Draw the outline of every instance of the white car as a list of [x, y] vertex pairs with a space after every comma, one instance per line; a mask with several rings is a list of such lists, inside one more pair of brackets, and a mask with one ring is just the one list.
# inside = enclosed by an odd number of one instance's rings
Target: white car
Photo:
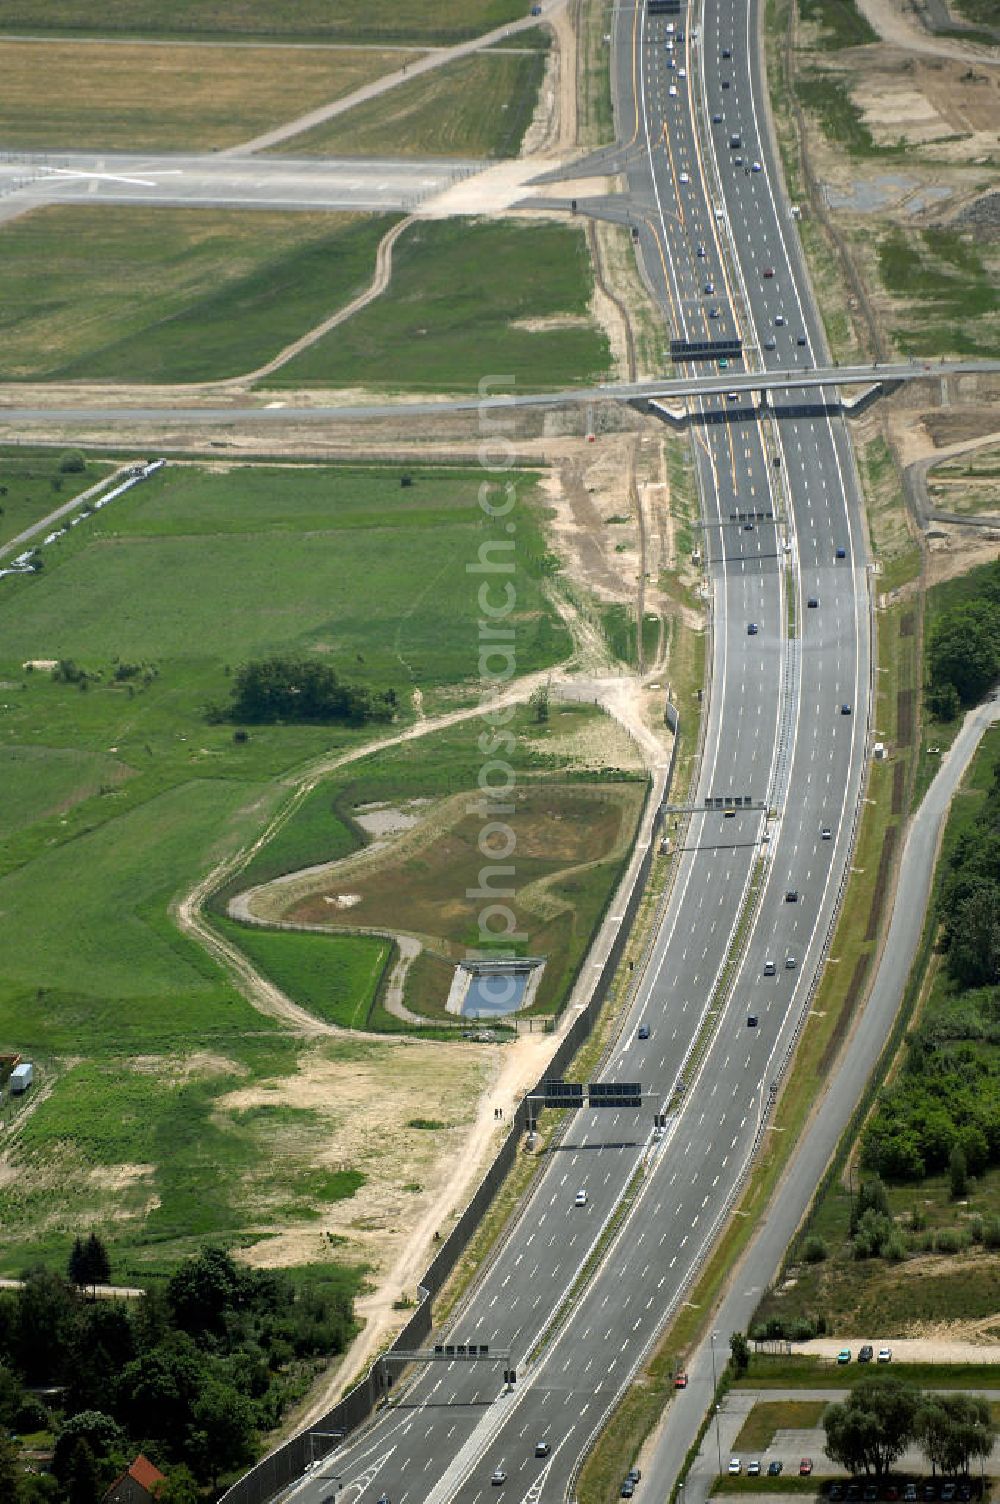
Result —
[[587, 1205], [587, 1191], [581, 1188], [576, 1194], [575, 1199], [575, 1206], [580, 1207]]
[[668, 89], [668, 93], [669, 97], [676, 98], [678, 95], [678, 90], [676, 85], [670, 85]]
[[686, 78], [686, 70], [683, 66], [678, 69], [678, 76], [681, 78]]
[[688, 184], [690, 181], [690, 177], [688, 173], [682, 170], [679, 175], [679, 179], [680, 183], [684, 184]]
[[877, 1359], [877, 1363], [888, 1363], [892, 1361], [892, 1351], [890, 1347], [881, 1347], [878, 1352]]
[[762, 171], [762, 165], [758, 160], [754, 160], [752, 164], [752, 172], [757, 173]]
[[742, 1470], [742, 1465], [741, 1460], [737, 1457], [732, 1457], [729, 1462], [728, 1467], [728, 1475], [735, 1476], [741, 1474]]
[[494, 1471], [491, 1477], [491, 1485], [497, 1487], [505, 1485], [507, 1476], [505, 1472], [501, 1467], [497, 1467]]

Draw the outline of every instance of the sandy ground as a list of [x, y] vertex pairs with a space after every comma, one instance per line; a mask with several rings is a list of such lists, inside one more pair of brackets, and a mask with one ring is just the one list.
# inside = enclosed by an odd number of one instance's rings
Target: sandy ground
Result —
[[935, 36], [919, 24], [908, 5], [901, 0], [856, 0], [858, 8], [873, 28], [885, 42], [909, 52], [968, 62], [972, 60], [991, 66], [1000, 65], [1000, 49], [985, 49], [974, 44]]
[[[867, 1341], [877, 1349], [883, 1345], [890, 1345], [894, 1361], [944, 1363], [1000, 1364], [1000, 1343], [997, 1339], [1000, 1320], [999, 1315], [991, 1321], [992, 1331], [972, 1339], [963, 1335], [963, 1328], [970, 1324], [958, 1322], [942, 1323], [939, 1332], [921, 1337], [896, 1339], [884, 1344], [876, 1334], [841, 1335], [837, 1338], [826, 1338], [793, 1344], [793, 1353], [818, 1356], [834, 1360], [840, 1348], [849, 1347], [855, 1356], [859, 1347]], [[997, 1382], [1000, 1387], [1000, 1367], [998, 1367]]]

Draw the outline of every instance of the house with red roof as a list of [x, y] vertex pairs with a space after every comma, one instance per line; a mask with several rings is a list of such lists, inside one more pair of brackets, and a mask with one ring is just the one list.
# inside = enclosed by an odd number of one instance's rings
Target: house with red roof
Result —
[[114, 1481], [103, 1496], [102, 1504], [155, 1504], [155, 1487], [165, 1481], [165, 1475], [143, 1455], [139, 1454], [127, 1470]]

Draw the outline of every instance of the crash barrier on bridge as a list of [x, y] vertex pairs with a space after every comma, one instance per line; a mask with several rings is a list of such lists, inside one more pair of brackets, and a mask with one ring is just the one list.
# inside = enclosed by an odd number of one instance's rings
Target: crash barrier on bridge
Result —
[[[223, 1495], [220, 1504], [265, 1504], [335, 1449], [347, 1434], [366, 1422], [386, 1393], [386, 1370], [382, 1359], [329, 1411], [263, 1459]], [[433, 1301], [463, 1255], [514, 1162], [528, 1122], [528, 1092], [513, 1112], [510, 1131], [476, 1190], [425, 1273], [419, 1287], [420, 1305], [385, 1354], [386, 1358], [427, 1346], [433, 1324]], [[540, 1091], [544, 1078], [561, 1076], [594, 1028], [622, 958], [643, 895], [657, 847], [657, 833], [663, 817], [662, 803], [653, 813], [648, 846], [639, 865], [614, 938], [590, 998], [573, 1021], [531, 1093]], [[681, 720], [672, 706], [674, 739], [664, 790], [664, 798], [673, 781]], [[656, 796], [651, 782], [647, 798]]]

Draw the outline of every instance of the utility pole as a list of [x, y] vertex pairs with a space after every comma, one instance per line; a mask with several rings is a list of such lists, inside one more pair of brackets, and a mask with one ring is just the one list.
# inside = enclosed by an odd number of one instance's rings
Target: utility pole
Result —
[[713, 1376], [713, 1406], [715, 1417], [715, 1425], [719, 1474], [722, 1475], [722, 1466], [721, 1443], [719, 1419], [719, 1408], [717, 1400], [717, 1376], [715, 1352], [715, 1343], [718, 1332], [712, 1331], [710, 1339], [711, 1343], [712, 1370]]

